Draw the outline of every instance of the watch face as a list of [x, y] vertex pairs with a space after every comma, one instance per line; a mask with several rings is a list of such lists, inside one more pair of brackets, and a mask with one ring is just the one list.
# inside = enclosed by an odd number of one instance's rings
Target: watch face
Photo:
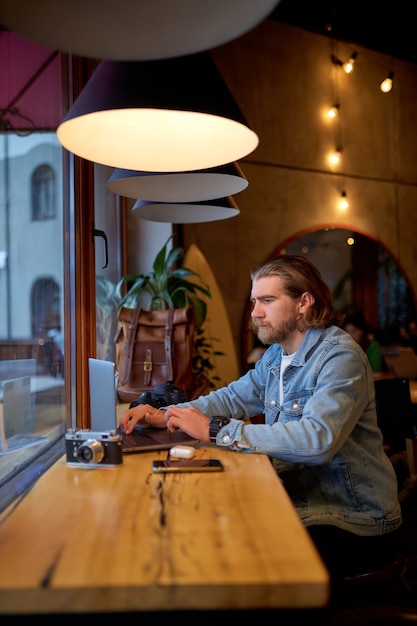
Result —
[[224, 424], [225, 425], [230, 422], [230, 418], [229, 418], [225, 416], [212, 416], [211, 419], [216, 420], [220, 425], [221, 428]]

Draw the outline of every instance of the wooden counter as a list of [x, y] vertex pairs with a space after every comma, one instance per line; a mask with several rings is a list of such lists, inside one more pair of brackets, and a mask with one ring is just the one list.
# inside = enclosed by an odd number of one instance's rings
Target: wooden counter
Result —
[[184, 609], [313, 608], [326, 606], [329, 595], [328, 575], [275, 472], [266, 456], [231, 452], [209, 446], [198, 448], [196, 457], [222, 458], [225, 469], [223, 473], [197, 474], [153, 475], [150, 470], [152, 458], [167, 458], [167, 452], [124, 455], [123, 464], [115, 468], [76, 468], [67, 466], [65, 456], [48, 470], [18, 504], [5, 510], [0, 518], [0, 614], [97, 612], [106, 611], [154, 611]]

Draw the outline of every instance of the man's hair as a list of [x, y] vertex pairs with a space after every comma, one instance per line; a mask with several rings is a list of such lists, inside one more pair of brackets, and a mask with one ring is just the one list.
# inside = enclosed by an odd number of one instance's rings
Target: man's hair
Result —
[[276, 276], [280, 278], [283, 291], [290, 297], [296, 299], [306, 292], [313, 296], [314, 302], [302, 317], [306, 326], [310, 327], [323, 328], [339, 323], [343, 318], [334, 308], [330, 290], [316, 266], [306, 257], [294, 254], [287, 254], [264, 262], [250, 272], [252, 281], [257, 280], [263, 277]]

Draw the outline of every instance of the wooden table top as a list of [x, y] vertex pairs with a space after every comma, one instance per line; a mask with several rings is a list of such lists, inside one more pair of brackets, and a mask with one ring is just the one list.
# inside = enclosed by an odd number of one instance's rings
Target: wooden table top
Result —
[[167, 458], [167, 451], [124, 455], [122, 464], [114, 468], [69, 467], [64, 456], [44, 474], [25, 497], [1, 513], [0, 521], [0, 613], [30, 613], [175, 610], [180, 609], [311, 608], [326, 606], [329, 598], [328, 574], [268, 458], [263, 455], [230, 452], [211, 446], [197, 448], [196, 458], [220, 458], [225, 466], [223, 473], [158, 475], [151, 473], [151, 460]]

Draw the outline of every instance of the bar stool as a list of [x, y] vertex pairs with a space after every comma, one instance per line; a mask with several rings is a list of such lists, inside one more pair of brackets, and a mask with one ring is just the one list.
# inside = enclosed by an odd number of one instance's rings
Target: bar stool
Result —
[[403, 575], [405, 567], [405, 557], [402, 551], [399, 551], [390, 562], [380, 568], [370, 571], [354, 575], [349, 575], [334, 582], [332, 590], [332, 604], [346, 606], [359, 606], [368, 605], [376, 601], [380, 604], [382, 597], [384, 602], [389, 602], [394, 592], [398, 597], [398, 591], [406, 596], [410, 591]]
[[322, 626], [352, 626], [353, 623], [356, 626], [400, 626], [415, 625], [417, 622], [417, 609], [413, 607], [394, 605], [370, 605], [368, 606], [351, 607], [343, 610], [330, 613], [317, 622]]

